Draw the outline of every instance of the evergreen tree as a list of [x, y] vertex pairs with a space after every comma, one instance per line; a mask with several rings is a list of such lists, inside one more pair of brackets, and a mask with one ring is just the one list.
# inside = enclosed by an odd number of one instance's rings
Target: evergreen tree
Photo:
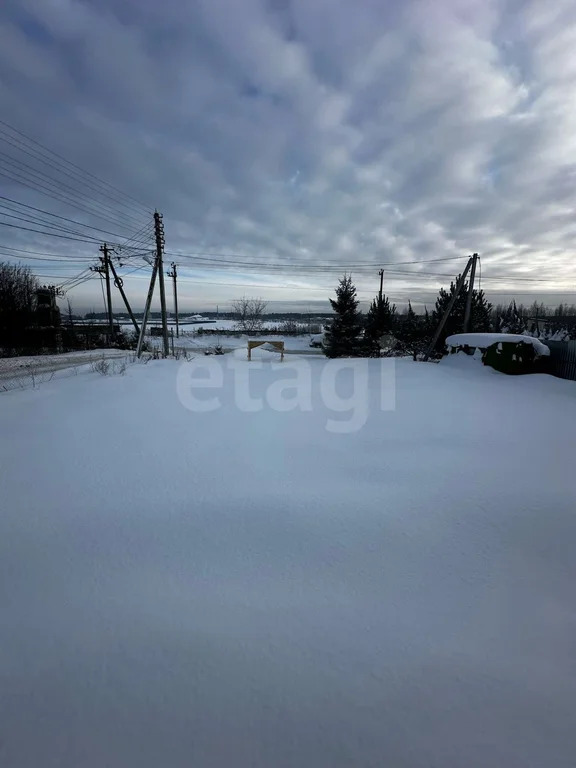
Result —
[[362, 317], [358, 309], [358, 301], [356, 297], [356, 289], [350, 276], [345, 274], [340, 280], [336, 290], [336, 299], [329, 299], [335, 315], [325, 333], [324, 351], [327, 357], [333, 358], [340, 357], [355, 357], [364, 355], [364, 343], [361, 335], [363, 326]]
[[529, 308], [529, 313], [533, 319], [534, 318], [545, 317], [550, 314], [546, 305], [542, 302], [534, 301]]
[[419, 353], [423, 352], [428, 342], [428, 329], [426, 326], [426, 318], [421, 318], [416, 315], [409, 300], [407, 312], [399, 321], [396, 335], [404, 351], [412, 355], [415, 361]]
[[[469, 332], [486, 332], [491, 330], [490, 314], [492, 305], [486, 299], [484, 292], [473, 289], [469, 330]], [[466, 299], [469, 283], [465, 282], [448, 318], [436, 348], [441, 349], [447, 337], [453, 334], [463, 332]], [[449, 291], [441, 287], [432, 316], [432, 320], [434, 327], [438, 325], [450, 301], [456, 290], [456, 286], [460, 276], [451, 283]]]
[[526, 329], [526, 324], [524, 319], [520, 314], [516, 306], [515, 300], [509, 304], [509, 305], [500, 315], [497, 319], [495, 327], [496, 331], [502, 333], [523, 334]]
[[560, 303], [555, 309], [554, 312], [554, 316], [557, 317], [563, 317], [567, 314], [564, 303]]
[[387, 333], [391, 333], [396, 312], [396, 306], [390, 303], [389, 299], [384, 295], [381, 299], [379, 295], [372, 302], [366, 316], [364, 337], [365, 351], [368, 356], [380, 356], [380, 338]]

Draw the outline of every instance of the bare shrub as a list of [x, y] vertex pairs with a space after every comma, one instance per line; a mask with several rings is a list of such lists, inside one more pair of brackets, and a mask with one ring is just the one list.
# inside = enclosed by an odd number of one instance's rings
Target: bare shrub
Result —
[[193, 355], [187, 350], [182, 348], [175, 348], [173, 355], [173, 357], [176, 361], [182, 359], [187, 361], [193, 359]]
[[91, 370], [103, 376], [116, 375], [124, 375], [126, 371], [129, 362], [135, 362], [135, 357], [128, 358], [124, 358], [113, 360], [103, 358], [99, 360], [92, 362], [91, 366]]
[[110, 374], [110, 365], [109, 361], [104, 358], [100, 359], [100, 360], [92, 362], [91, 366], [91, 370], [96, 373], [98, 373], [103, 376], [106, 376]]
[[281, 334], [294, 336], [303, 333], [302, 328], [293, 319], [288, 319], [281, 323], [278, 330]]

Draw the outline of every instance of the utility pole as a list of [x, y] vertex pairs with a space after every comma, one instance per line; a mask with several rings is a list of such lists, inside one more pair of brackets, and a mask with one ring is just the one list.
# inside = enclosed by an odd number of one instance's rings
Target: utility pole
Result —
[[104, 256], [100, 257], [101, 265], [102, 266], [90, 267], [91, 270], [105, 276], [106, 285], [107, 305], [106, 309], [108, 317], [109, 335], [110, 339], [114, 340], [114, 329], [111, 294], [110, 279], [109, 266], [110, 262], [109, 257], [109, 250], [107, 245], [105, 242], [99, 249]]
[[175, 312], [176, 332], [176, 336], [179, 337], [179, 327], [178, 308], [177, 285], [177, 265], [172, 261], [172, 271], [167, 272], [167, 276], [173, 279], [173, 286], [174, 302]]
[[140, 358], [142, 353], [142, 349], [144, 341], [146, 328], [152, 300], [158, 269], [158, 260], [155, 258], [149, 287], [146, 301], [144, 313], [137, 346], [137, 357]]
[[112, 305], [110, 274], [109, 266], [110, 262], [109, 251], [107, 244], [105, 242], [99, 249], [103, 254], [102, 262], [103, 262], [106, 285], [108, 317], [109, 325], [109, 333], [112, 340], [114, 339], [114, 327]]
[[162, 215], [155, 211], [154, 216], [154, 226], [156, 246], [156, 254], [157, 270], [159, 279], [160, 297], [162, 323], [163, 339], [163, 347], [164, 357], [169, 357], [169, 344], [166, 305], [163, 260], [164, 232], [164, 228], [162, 220]]
[[383, 282], [384, 270], [380, 269], [379, 273], [380, 279], [379, 297], [379, 301], [380, 305], [382, 303], [383, 295]]
[[469, 286], [466, 301], [463, 329], [463, 333], [467, 333], [469, 329], [474, 285], [476, 266], [479, 254], [475, 253], [472, 256], [472, 262], [470, 274]]
[[134, 326], [136, 333], [139, 334], [140, 330], [125, 293], [123, 289], [123, 280], [117, 274], [114, 267], [112, 260], [109, 261], [109, 266], [114, 278], [114, 284], [118, 289], [121, 295], [131, 320]]
[[470, 257], [463, 273], [458, 281], [455, 290], [435, 332], [433, 337], [423, 359], [427, 361], [430, 355], [433, 351], [436, 345], [447, 320], [458, 297], [461, 291], [473, 261], [473, 257]]

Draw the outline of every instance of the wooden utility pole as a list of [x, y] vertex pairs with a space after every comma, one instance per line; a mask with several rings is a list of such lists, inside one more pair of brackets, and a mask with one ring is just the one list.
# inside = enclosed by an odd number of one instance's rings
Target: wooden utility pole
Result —
[[428, 360], [430, 355], [435, 348], [443, 329], [455, 303], [461, 291], [473, 261], [473, 257], [470, 257], [465, 269], [463, 273], [458, 281], [454, 292], [436, 330], [428, 348], [424, 356], [424, 361]]
[[163, 264], [164, 228], [162, 220], [163, 216], [156, 211], [154, 214], [154, 224], [156, 247], [156, 254], [157, 270], [159, 279], [160, 297], [162, 325], [164, 358], [169, 356], [169, 342], [167, 320], [164, 274]]
[[114, 278], [114, 284], [118, 289], [121, 295], [131, 320], [134, 326], [136, 333], [139, 334], [140, 330], [128, 300], [123, 289], [123, 280], [117, 274], [114, 267], [112, 260], [110, 258], [109, 266]]
[[110, 266], [109, 250], [107, 245], [105, 242], [99, 249], [104, 256], [100, 257], [101, 266], [97, 267], [90, 267], [91, 271], [97, 272], [105, 277], [106, 285], [107, 305], [106, 310], [108, 317], [109, 337], [112, 341], [114, 338], [114, 329], [111, 294], [109, 265]]
[[101, 258], [104, 268], [104, 274], [106, 283], [107, 307], [110, 339], [114, 340], [114, 327], [112, 305], [110, 277], [109, 263], [110, 263], [108, 246], [105, 242], [99, 249], [104, 254]]
[[380, 305], [382, 303], [383, 295], [383, 282], [384, 270], [380, 269], [379, 273], [380, 279], [379, 297], [379, 301]]
[[476, 266], [479, 254], [475, 253], [472, 256], [472, 262], [470, 274], [469, 286], [466, 300], [464, 320], [463, 328], [463, 332], [466, 333], [469, 331], [471, 312]]
[[173, 261], [171, 265], [172, 270], [167, 273], [168, 277], [172, 278], [173, 282], [174, 305], [175, 309], [176, 335], [179, 338], [179, 328], [178, 307], [177, 284], [177, 266]]
[[146, 301], [144, 313], [137, 346], [137, 357], [140, 358], [141, 356], [144, 340], [147, 323], [152, 300], [158, 268], [158, 260], [155, 258], [149, 287]]

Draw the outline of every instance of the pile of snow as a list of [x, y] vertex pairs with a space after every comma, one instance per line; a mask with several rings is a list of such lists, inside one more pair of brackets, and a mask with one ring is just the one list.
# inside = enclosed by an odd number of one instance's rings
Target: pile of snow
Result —
[[518, 343], [523, 342], [532, 345], [536, 353], [541, 356], [548, 356], [551, 350], [544, 344], [537, 339], [527, 335], [499, 333], [461, 333], [449, 336], [446, 340], [446, 346], [453, 347], [468, 346], [472, 348], [484, 349], [498, 342], [509, 342]]
[[[251, 349], [251, 361], [259, 361], [280, 362], [280, 353], [259, 347]], [[248, 361], [248, 351], [244, 342], [244, 345], [233, 348], [229, 355], [237, 360]]]
[[321, 333], [311, 334], [309, 338], [309, 347], [316, 347], [320, 348], [325, 342], [325, 332], [319, 332]]
[[[386, 768], [567, 768], [574, 765], [576, 693], [576, 584], [575, 383], [548, 377], [505, 377], [479, 366], [438, 365], [388, 360], [327, 361], [314, 356], [276, 366], [254, 364], [229, 356], [197, 359], [221, 375], [199, 370], [187, 391], [208, 407], [196, 412], [185, 409], [176, 393], [181, 363], [169, 360], [128, 367], [124, 376], [86, 375], [0, 396], [0, 544], [2, 735], [0, 763], [7, 768], [95, 767]], [[366, 417], [363, 428], [349, 434], [326, 431], [327, 419], [348, 421], [347, 405]], [[382, 364], [395, 369], [396, 409], [382, 411]], [[273, 409], [269, 403], [280, 396], [288, 400], [309, 381], [313, 391], [293, 410]]]
[[[252, 348], [250, 354], [252, 360], [257, 360], [280, 361], [281, 351], [277, 349], [269, 342], [265, 342], [257, 347]], [[246, 345], [243, 349], [244, 356], [247, 357]]]

